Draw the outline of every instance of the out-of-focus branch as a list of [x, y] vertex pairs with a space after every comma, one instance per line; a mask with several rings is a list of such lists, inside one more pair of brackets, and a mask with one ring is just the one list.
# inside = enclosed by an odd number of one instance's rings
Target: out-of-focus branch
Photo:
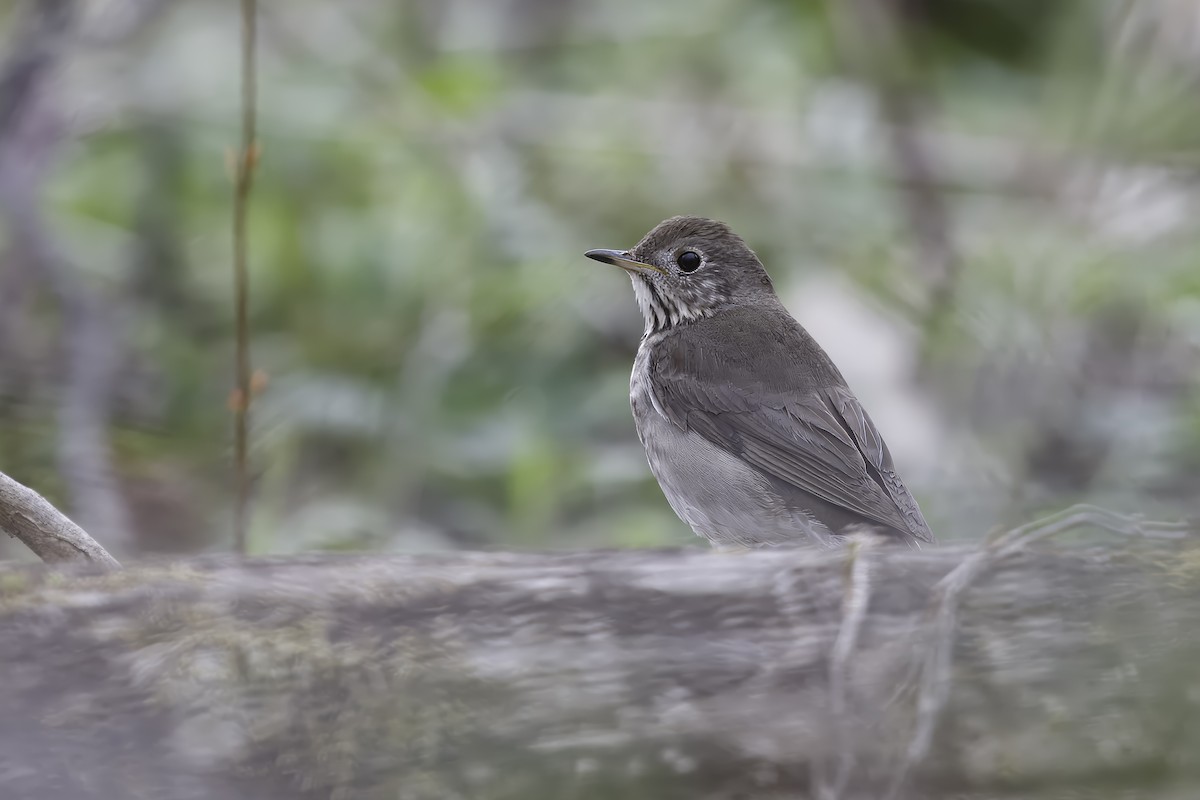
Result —
[[15, 731], [0, 749], [4, 796], [83, 800], [136, 796], [273, 800], [321, 797], [510, 800], [514, 798], [807, 798], [817, 764], [829, 765], [826, 798], [907, 800], [1096, 797], [1123, 795], [1158, 800], [1200, 796], [1200, 730], [1195, 723], [1200, 561], [1191, 542], [1138, 541], [1110, 547], [1027, 550], [1074, 525], [1090, 523], [1133, 535], [1178, 535], [1172, 526], [1147, 526], [1094, 509], [1073, 510], [994, 538], [985, 548], [876, 548], [868, 554], [798, 548], [730, 555], [701, 552], [625, 551], [546, 554], [462, 553], [435, 557], [327, 556], [247, 561], [224, 558], [135, 567], [113, 576], [43, 577], [20, 568], [0, 566], [0, 731]]
[[39, 494], [0, 472], [0, 529], [22, 542], [46, 563], [88, 562], [114, 569], [120, 568], [119, 562], [81, 528], [62, 514]]
[[14, 249], [59, 302], [64, 333], [65, 376], [59, 409], [58, 466], [69, 488], [72, 506], [85, 523], [113, 548], [130, 549], [132, 531], [126, 506], [115, 480], [107, 432], [117, 373], [123, 354], [111, 308], [86, 283], [62, 253], [46, 223], [40, 205], [40, 188], [61, 134], [61, 125], [49, 96], [51, 78], [78, 12], [74, 0], [49, 0], [31, 4], [14, 40], [14, 51], [0, 72], [0, 205], [7, 219]]
[[925, 309], [926, 328], [935, 329], [943, 316], [952, 307], [959, 268], [959, 259], [951, 240], [951, 222], [932, 157], [924, 141], [920, 111], [920, 100], [911, 90], [894, 88], [881, 90], [880, 100], [890, 150], [899, 176], [903, 200], [902, 209], [919, 255], [927, 286], [927, 303]]
[[256, 0], [242, 0], [242, 89], [241, 147], [236, 160], [233, 224], [236, 360], [236, 385], [232, 405], [235, 421], [235, 550], [242, 555], [247, 552], [247, 529], [250, 483], [248, 456], [249, 411], [252, 398], [248, 316], [247, 222], [249, 201], [258, 154], [256, 139]]
[[950, 215], [945, 203], [934, 157], [927, 146], [923, 134], [922, 104], [926, 100], [915, 87], [915, 71], [904, 8], [898, 0], [850, 0], [845, 3], [834, 4], [840, 43], [852, 64], [872, 85], [876, 93], [886, 142], [900, 185], [901, 211], [911, 234], [926, 284], [924, 326], [928, 335], [935, 334], [953, 303], [959, 269], [959, 259], [952, 242]]

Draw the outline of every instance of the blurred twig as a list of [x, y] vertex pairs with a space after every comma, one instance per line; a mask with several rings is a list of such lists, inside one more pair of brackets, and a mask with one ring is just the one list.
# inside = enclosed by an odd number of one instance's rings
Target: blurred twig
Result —
[[928, 637], [921, 642], [916, 726], [901, 764], [894, 775], [886, 797], [890, 800], [899, 797], [913, 769], [921, 763], [929, 752], [941, 714], [950, 696], [955, 634], [960, 604], [965, 593], [990, 567], [1035, 543], [1069, 531], [1089, 526], [1122, 535], [1150, 538], [1175, 539], [1186, 537], [1193, 528], [1187, 523], [1146, 521], [1137, 517], [1121, 515], [1092, 505], [1080, 504], [1027, 524], [1003, 532], [991, 538], [974, 554], [966, 558], [935, 586], [935, 603]]
[[249, 497], [248, 442], [249, 411], [251, 400], [251, 373], [249, 347], [248, 310], [247, 218], [254, 171], [258, 156], [256, 138], [256, 0], [242, 0], [242, 99], [241, 146], [237, 157], [233, 212], [234, 284], [235, 298], [236, 386], [232, 405], [235, 421], [235, 550], [244, 555], [247, 551], [247, 522]]
[[830, 653], [829, 671], [830, 719], [834, 727], [836, 758], [836, 768], [831, 776], [827, 774], [827, 766], [823, 760], [814, 764], [814, 794], [817, 800], [839, 800], [847, 788], [854, 767], [855, 755], [847, 728], [849, 717], [849, 687], [858, 641], [869, 609], [872, 592], [871, 567], [868, 550], [871, 546], [870, 539], [850, 542], [846, 575], [846, 588], [843, 596], [841, 624]]
[[71, 503], [84, 523], [117, 550], [131, 548], [132, 532], [127, 506], [115, 481], [108, 431], [117, 373], [122, 357], [116, 319], [106, 299], [96, 294], [62, 252], [47, 225], [40, 206], [40, 189], [61, 134], [60, 121], [50, 102], [48, 87], [78, 13], [75, 0], [49, 0], [29, 4], [12, 52], [0, 73], [0, 198], [16, 251], [30, 266], [32, 274], [58, 299], [64, 332], [65, 384], [59, 407], [58, 466], [70, 491]]

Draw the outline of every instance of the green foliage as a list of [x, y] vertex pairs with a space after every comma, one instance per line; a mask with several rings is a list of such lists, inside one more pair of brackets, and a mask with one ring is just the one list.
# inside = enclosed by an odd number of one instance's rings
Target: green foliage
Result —
[[[1192, 442], [1175, 463], [1196, 463], [1199, 390], [1175, 356], [1197, 340], [1196, 192], [1184, 173], [1200, 156], [1200, 106], [1190, 101], [1198, 62], [1172, 35], [1169, 2], [1118, 13], [1103, 3], [912, 2], [898, 33], [920, 51], [912, 82], [959, 264], [947, 324], [927, 327], [928, 263], [912, 222], [912, 196], [888, 143], [878, 92], [847, 42], [839, 7], [827, 2], [562, 4], [358, 3], [352, 11], [303, 0], [262, 9], [261, 166], [251, 205], [253, 363], [270, 378], [255, 404], [253, 458], [258, 475], [257, 548], [404, 546], [409, 530], [433, 530], [443, 546], [553, 547], [694, 542], [653, 485], [629, 421], [624, 387], [641, 326], [623, 278], [581, 258], [585, 248], [628, 246], [663, 216], [698, 212], [728, 219], [760, 253], [793, 307], [817, 280], [834, 271], [924, 363], [917, 379], [937, 437], [896, 451], [920, 499], [946, 511], [933, 527], [973, 536], [1005, 516], [1031, 474], [1017, 441], [1048, 437], [1045, 418], [1086, 418], [1088, 429], [1129, 431], [1139, 397], [1156, 409], [1146, 448], [1110, 441], [1110, 461], [1085, 494], [1123, 486], [1152, 506], [1139, 478], [1169, 443]], [[205, 500], [193, 521], [219, 542], [228, 495], [226, 394], [232, 381], [229, 175], [222, 158], [236, 138], [237, 16], [219, 3], [179, 2], [136, 39], [114, 46], [80, 43], [68, 62], [68, 98], [92, 97], [95, 118], [61, 154], [47, 186], [47, 212], [72, 262], [118, 306], [129, 357], [113, 433], [122, 472]], [[59, 375], [50, 374], [0, 408], [0, 466], [62, 501], [52, 450]], [[1160, 371], [1117, 387], [1078, 389], [1083, 354], [1116, 303], [1158, 332], [1119, 351]], [[51, 360], [53, 309], [35, 307], [22, 331], [29, 358]], [[171, 547], [163, 521], [141, 505], [133, 509], [147, 547]], [[299, 519], [329, 519], [329, 539], [279, 540]], [[911, 377], [864, 398], [874, 415], [914, 385]], [[856, 339], [857, 330], [816, 331], [825, 343]], [[869, 340], [852, 350], [868, 361], [883, 344]]]

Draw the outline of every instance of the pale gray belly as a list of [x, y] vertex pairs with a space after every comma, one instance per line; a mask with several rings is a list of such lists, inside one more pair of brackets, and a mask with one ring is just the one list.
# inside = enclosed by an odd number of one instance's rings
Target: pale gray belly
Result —
[[650, 467], [673, 510], [698, 534], [718, 545], [753, 547], [767, 545], [798, 544], [808, 540], [825, 543], [831, 539], [829, 529], [802, 511], [789, 507], [772, 487], [769, 479], [744, 462], [695, 433], [681, 430], [656, 410], [650, 396], [637, 376], [644, 354], [639, 354], [631, 384], [631, 407], [639, 437], [645, 449]]

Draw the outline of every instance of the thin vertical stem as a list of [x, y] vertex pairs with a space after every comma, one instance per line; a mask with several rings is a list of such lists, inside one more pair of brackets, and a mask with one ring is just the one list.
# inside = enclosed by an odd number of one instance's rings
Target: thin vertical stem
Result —
[[233, 405], [235, 425], [235, 511], [234, 544], [236, 552], [244, 555], [247, 551], [247, 529], [250, 487], [248, 456], [248, 434], [251, 397], [251, 373], [249, 347], [248, 305], [247, 224], [249, 200], [257, 158], [256, 131], [256, 0], [242, 0], [241, 83], [241, 144], [237, 158], [233, 213], [233, 228], [236, 364], [236, 387]]

